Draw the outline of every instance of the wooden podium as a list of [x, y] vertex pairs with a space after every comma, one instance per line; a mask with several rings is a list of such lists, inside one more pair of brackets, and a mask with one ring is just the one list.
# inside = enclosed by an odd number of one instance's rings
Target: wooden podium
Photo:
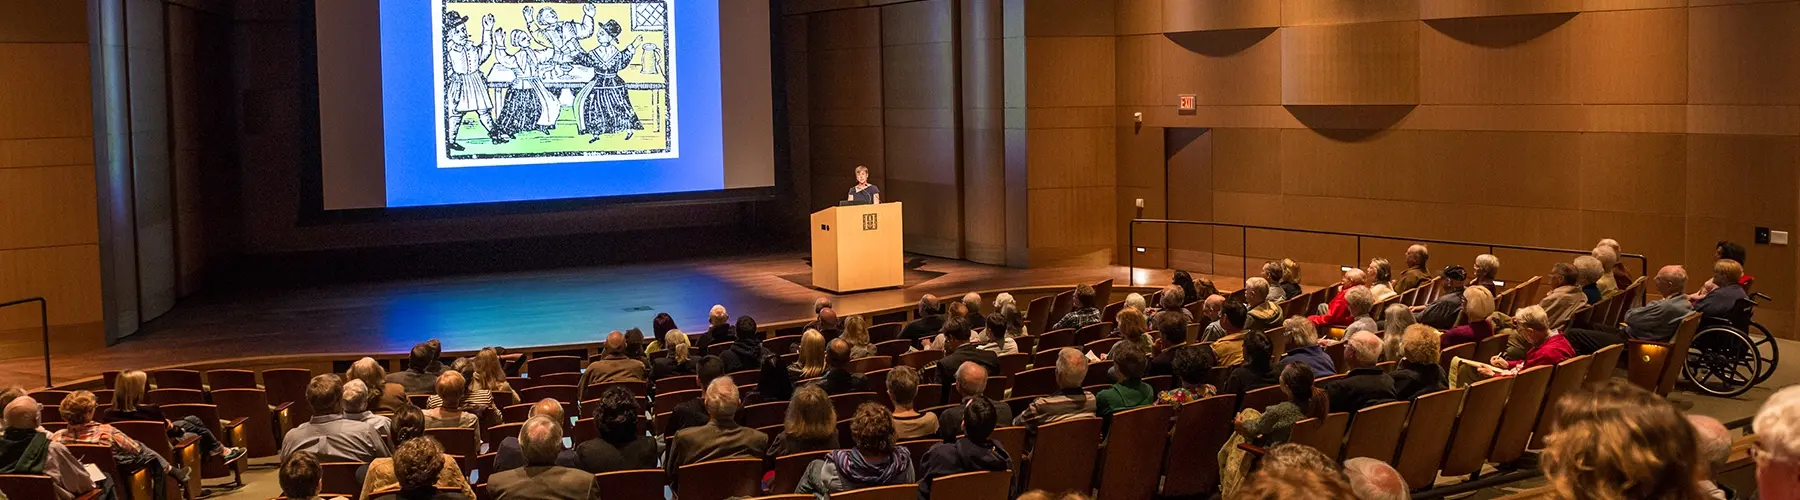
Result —
[[840, 293], [902, 286], [904, 279], [903, 233], [901, 204], [897, 202], [869, 205], [855, 205], [831, 207], [812, 214], [812, 286]]

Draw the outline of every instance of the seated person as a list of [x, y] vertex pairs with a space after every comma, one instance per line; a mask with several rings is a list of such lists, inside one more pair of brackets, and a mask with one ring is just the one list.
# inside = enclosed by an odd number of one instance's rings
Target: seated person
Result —
[[1421, 395], [1445, 389], [1447, 381], [1439, 361], [1441, 349], [1438, 332], [1429, 326], [1421, 324], [1414, 324], [1406, 328], [1403, 334], [1401, 345], [1401, 360], [1394, 370], [1388, 374], [1393, 383], [1396, 393], [1395, 400], [1411, 400]]
[[1234, 368], [1230, 371], [1221, 389], [1222, 393], [1238, 395], [1240, 399], [1249, 391], [1276, 384], [1279, 379], [1279, 368], [1274, 365], [1271, 340], [1262, 332], [1251, 331], [1243, 333], [1242, 350], [1245, 363]]
[[1545, 285], [1551, 289], [1538, 305], [1545, 311], [1553, 328], [1561, 328], [1571, 319], [1580, 306], [1587, 304], [1587, 296], [1581, 289], [1578, 275], [1574, 266], [1567, 263], [1556, 263], [1544, 279]]
[[1397, 395], [1393, 380], [1378, 365], [1382, 352], [1382, 340], [1371, 332], [1358, 332], [1348, 337], [1344, 362], [1351, 368], [1344, 377], [1321, 384], [1330, 398], [1332, 412], [1346, 412], [1353, 413], [1365, 408], [1395, 400]]
[[562, 424], [539, 415], [528, 420], [521, 426], [518, 437], [528, 465], [524, 467], [494, 474], [487, 484], [487, 491], [498, 499], [596, 499], [601, 496], [595, 475], [584, 471], [555, 464], [562, 446]]
[[1741, 311], [1739, 301], [1747, 299], [1748, 295], [1739, 281], [1743, 273], [1742, 265], [1733, 260], [1721, 259], [1715, 262], [1712, 282], [1715, 288], [1704, 297], [1694, 303], [1693, 310], [1702, 313], [1707, 324], [1717, 324], [1732, 325], [1741, 319], [1736, 317]]
[[861, 374], [852, 373], [844, 367], [850, 360], [850, 343], [840, 338], [828, 341], [825, 356], [826, 370], [815, 384], [825, 390], [828, 395], [835, 395], [856, 392], [864, 392], [868, 390], [867, 383]]
[[1371, 315], [1375, 301], [1375, 293], [1368, 287], [1359, 287], [1350, 291], [1345, 298], [1353, 319], [1349, 326], [1344, 328], [1344, 335], [1340, 338], [1348, 338], [1350, 334], [1361, 331], [1374, 332], [1381, 332], [1379, 324]]
[[1010, 469], [1010, 455], [999, 443], [990, 439], [997, 422], [995, 407], [1002, 406], [978, 394], [960, 406], [965, 435], [957, 438], [953, 441], [933, 445], [921, 458], [917, 475], [920, 498], [929, 499], [932, 479], [966, 472], [989, 471], [1002, 471]]
[[343, 500], [341, 496], [326, 498], [318, 495], [322, 485], [322, 467], [316, 458], [309, 452], [303, 450], [296, 452], [280, 465], [278, 477], [283, 499], [288, 500]]
[[886, 408], [875, 402], [864, 402], [857, 410], [850, 424], [854, 448], [828, 452], [825, 456], [810, 463], [801, 478], [795, 493], [810, 493], [820, 500], [825, 500], [833, 493], [871, 487], [913, 483], [915, 475], [912, 458], [907, 448], [898, 446], [893, 433], [891, 414]]
[[1314, 323], [1304, 318], [1294, 317], [1284, 322], [1285, 331], [1293, 345], [1280, 359], [1280, 364], [1305, 363], [1312, 367], [1315, 373], [1336, 374], [1334, 363], [1329, 355], [1320, 344], [1320, 337]]
[[[92, 420], [97, 406], [94, 394], [81, 389], [65, 397], [58, 409], [68, 426], [50, 436], [50, 440], [62, 445], [79, 444], [103, 445], [109, 447], [121, 474], [131, 474], [141, 470], [148, 472], [151, 478], [162, 477], [166, 472], [171, 477], [186, 482], [187, 474], [196, 472], [173, 468], [165, 458], [113, 426]], [[22, 396], [13, 402], [30, 401], [29, 396]]]
[[1207, 382], [1207, 378], [1213, 367], [1213, 355], [1209, 346], [1194, 346], [1183, 350], [1174, 356], [1173, 372], [1180, 385], [1158, 395], [1157, 403], [1171, 405], [1178, 409], [1182, 404], [1197, 401], [1217, 394], [1217, 388]]
[[58, 500], [67, 500], [96, 489], [97, 485], [80, 461], [64, 444], [52, 440], [50, 435], [39, 431], [41, 406], [30, 396], [20, 396], [4, 405], [5, 435], [0, 436], [0, 473], [48, 476], [55, 485]]
[[1097, 302], [1096, 292], [1089, 284], [1079, 284], [1075, 290], [1075, 308], [1061, 318], [1051, 327], [1050, 331], [1072, 328], [1076, 329], [1101, 322], [1102, 313]]
[[178, 420], [171, 420], [165, 417], [159, 406], [142, 401], [148, 390], [148, 376], [144, 371], [128, 370], [120, 373], [114, 383], [115, 391], [113, 404], [99, 415], [96, 420], [105, 423], [128, 421], [160, 421], [168, 425], [167, 434], [172, 443], [191, 435], [198, 437], [202, 452], [229, 461], [241, 456], [245, 451], [242, 447], [225, 447], [215, 437], [207, 426], [197, 417], [190, 415]]
[[1526, 369], [1538, 366], [1552, 366], [1579, 355], [1569, 336], [1549, 326], [1547, 316], [1540, 307], [1530, 306], [1520, 310], [1515, 320], [1518, 330], [1532, 345], [1523, 361], [1510, 360], [1501, 355], [1494, 356], [1484, 365], [1457, 358], [1452, 360], [1453, 386], [1461, 387], [1474, 382], [1497, 376], [1514, 376]]
[[[489, 474], [520, 468], [527, 465], [522, 447], [517, 436], [504, 436], [496, 447], [493, 467]], [[533, 404], [528, 413], [527, 418], [542, 416], [558, 422], [566, 421], [562, 405], [554, 399], [546, 398]], [[571, 450], [564, 450], [559, 453], [557, 464], [573, 468], [577, 462], [577, 454]]]
[[1230, 456], [1221, 462], [1222, 490], [1233, 491], [1248, 471], [1248, 454], [1236, 444], [1247, 442], [1266, 449], [1288, 441], [1294, 424], [1306, 418], [1324, 418], [1329, 409], [1329, 397], [1314, 386], [1314, 376], [1309, 366], [1297, 363], [1284, 366], [1280, 375], [1282, 391], [1288, 399], [1259, 411], [1246, 407], [1233, 421], [1234, 437], [1227, 441], [1222, 454]]
[[424, 394], [431, 393], [442, 367], [438, 360], [439, 352], [435, 338], [415, 345], [410, 354], [407, 369], [385, 375], [385, 382], [399, 384], [406, 394]]
[[1056, 393], [1038, 398], [1031, 402], [1028, 407], [1014, 418], [1013, 424], [1026, 426], [1034, 429], [1039, 426], [1071, 419], [1094, 417], [1097, 411], [1097, 403], [1093, 395], [1081, 388], [1088, 370], [1088, 360], [1080, 350], [1070, 347], [1059, 350], [1054, 370], [1060, 390]]
[[468, 393], [466, 381], [459, 371], [447, 370], [437, 378], [436, 395], [443, 402], [442, 406], [425, 410], [426, 425], [427, 429], [438, 428], [459, 428], [478, 429], [479, 418], [475, 413], [463, 410], [463, 402]]
[[1316, 328], [1345, 327], [1352, 323], [1355, 319], [1350, 310], [1347, 295], [1352, 290], [1365, 287], [1366, 275], [1364, 270], [1355, 268], [1345, 271], [1339, 283], [1341, 290], [1328, 302], [1327, 311], [1323, 314], [1306, 317]]
[[1147, 370], [1148, 360], [1147, 355], [1126, 343], [1127, 348], [1120, 351], [1109, 374], [1115, 383], [1111, 386], [1096, 393], [1096, 414], [1110, 423], [1111, 416], [1117, 413], [1154, 404], [1157, 396], [1155, 389], [1142, 380]]
[[1485, 287], [1468, 287], [1463, 294], [1465, 303], [1461, 312], [1467, 322], [1444, 331], [1440, 340], [1440, 345], [1451, 346], [1483, 340], [1495, 333], [1495, 328], [1489, 318], [1495, 311], [1494, 296]]
[[1283, 312], [1277, 301], [1270, 298], [1271, 286], [1269, 282], [1263, 278], [1254, 277], [1245, 281], [1243, 308], [1246, 312], [1246, 317], [1244, 321], [1237, 324], [1246, 330], [1266, 331], [1278, 325], [1282, 320], [1281, 316]]
[[840, 445], [836, 424], [838, 419], [828, 395], [816, 385], [807, 385], [797, 389], [787, 409], [782, 430], [771, 440], [768, 447], [767, 456], [771, 458], [794, 454], [835, 449]]
[[[984, 395], [989, 373], [986, 368], [974, 363], [965, 363], [958, 369], [954, 387], [962, 404], [945, 409], [939, 416], [938, 437], [947, 443], [955, 442], [956, 438], [963, 433], [962, 425], [964, 420], [964, 413], [969, 402]], [[996, 403], [994, 409], [997, 425], [1010, 425], [1014, 418], [1008, 405]]]
[[888, 375], [887, 387], [894, 409], [892, 414], [894, 431], [896, 439], [903, 440], [919, 439], [934, 436], [938, 429], [938, 419], [935, 413], [915, 411], [913, 401], [916, 397], [919, 384], [917, 371], [907, 366], [895, 366]]
[[1692, 303], [1683, 293], [1688, 276], [1684, 268], [1678, 265], [1669, 265], [1660, 269], [1653, 280], [1657, 293], [1664, 298], [1627, 311], [1623, 319], [1625, 333], [1635, 339], [1666, 342], [1673, 338], [1681, 322], [1692, 310]]
[[[627, 470], [656, 468], [660, 447], [655, 439], [638, 432], [639, 407], [630, 391], [622, 387], [611, 387], [601, 394], [596, 408], [594, 422], [599, 432], [599, 438], [588, 440], [578, 444], [573, 451], [575, 467], [592, 474]], [[669, 338], [686, 337], [680, 333]]]
[[648, 377], [648, 368], [644, 362], [630, 356], [631, 345], [623, 332], [613, 331], [606, 338], [603, 356], [588, 365], [582, 376], [578, 385], [578, 396], [584, 400], [589, 397], [586, 392], [587, 388], [594, 385], [616, 382], [646, 382]]
[[745, 457], [763, 459], [768, 448], [768, 437], [760, 431], [739, 425], [736, 420], [736, 415], [740, 408], [740, 400], [737, 387], [728, 376], [712, 379], [707, 385], [702, 398], [711, 420], [702, 426], [685, 429], [675, 434], [668, 446], [663, 466], [670, 480], [672, 488], [678, 486], [678, 471], [681, 466], [717, 459]]
[[[396, 467], [397, 459], [383, 457], [371, 461], [363, 474], [363, 484], [359, 498], [372, 498], [381, 492], [400, 488], [403, 482]], [[401, 445], [416, 441], [436, 441], [433, 439], [425, 439], [425, 418], [421, 410], [406, 403], [394, 415], [393, 440]], [[445, 465], [432, 469], [437, 471], [433, 485], [437, 488], [460, 491], [469, 498], [474, 498], [475, 492], [453, 457], [443, 452], [439, 451], [444, 457]]]
[[1454, 327], [1458, 319], [1462, 317], [1465, 300], [1463, 293], [1466, 287], [1466, 270], [1458, 265], [1452, 265], [1445, 268], [1441, 273], [1443, 280], [1443, 292], [1431, 304], [1413, 308], [1418, 322], [1440, 330], [1445, 330]]
[[377, 458], [390, 456], [392, 448], [375, 427], [367, 423], [344, 418], [341, 379], [335, 374], [324, 374], [313, 377], [308, 384], [306, 397], [313, 414], [310, 420], [288, 431], [282, 441], [281, 457], [285, 460], [293, 451], [310, 450], [321, 462], [370, 462]]

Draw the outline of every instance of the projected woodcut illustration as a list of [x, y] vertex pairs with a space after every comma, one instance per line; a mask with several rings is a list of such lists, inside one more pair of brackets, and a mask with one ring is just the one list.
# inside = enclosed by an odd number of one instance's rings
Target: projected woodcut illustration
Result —
[[677, 157], [677, 136], [673, 98], [675, 86], [671, 0], [549, 1], [486, 0], [460, 1], [438, 0], [436, 55], [441, 59], [437, 75], [440, 108], [438, 168], [447, 168]]

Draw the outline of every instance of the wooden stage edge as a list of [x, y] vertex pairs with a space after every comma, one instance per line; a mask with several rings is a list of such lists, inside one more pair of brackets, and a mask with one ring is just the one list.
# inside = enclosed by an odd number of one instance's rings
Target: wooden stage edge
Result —
[[[1114, 278], [1117, 288], [1128, 286], [1126, 266], [1020, 269], [930, 257], [920, 270], [943, 274], [908, 287], [839, 295], [799, 285], [780, 276], [809, 272], [802, 252], [789, 252], [599, 267], [588, 267], [204, 294], [184, 299], [174, 309], [114, 346], [79, 353], [52, 355], [54, 383], [61, 385], [93, 379], [108, 370], [141, 369], [234, 360], [261, 367], [291, 359], [372, 355], [403, 356], [414, 343], [439, 338], [446, 352], [470, 351], [494, 344], [511, 348], [598, 343], [607, 332], [635, 327], [648, 331], [656, 312], [669, 312], [684, 331], [704, 330], [709, 307], [722, 303], [734, 319], [747, 314], [765, 325], [808, 321], [815, 297], [832, 297], [841, 315], [906, 308], [927, 293], [950, 299], [971, 291], [1064, 287]], [[40, 387], [44, 380], [40, 356], [12, 358], [0, 364], [0, 384]], [[1138, 284], [1167, 284], [1169, 271], [1139, 271]], [[1222, 279], [1219, 286], [1235, 290], [1236, 277]], [[991, 307], [992, 293], [983, 299]]]

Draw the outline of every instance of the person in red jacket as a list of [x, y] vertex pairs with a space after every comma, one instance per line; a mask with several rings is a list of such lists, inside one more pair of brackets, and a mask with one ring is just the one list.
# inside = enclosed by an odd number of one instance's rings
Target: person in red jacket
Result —
[[1344, 272], [1339, 291], [1334, 298], [1330, 301], [1324, 314], [1307, 317], [1317, 328], [1346, 327], [1355, 320], [1351, 313], [1347, 297], [1348, 292], [1354, 288], [1364, 286], [1366, 282], [1366, 272], [1361, 269], [1352, 268]]

